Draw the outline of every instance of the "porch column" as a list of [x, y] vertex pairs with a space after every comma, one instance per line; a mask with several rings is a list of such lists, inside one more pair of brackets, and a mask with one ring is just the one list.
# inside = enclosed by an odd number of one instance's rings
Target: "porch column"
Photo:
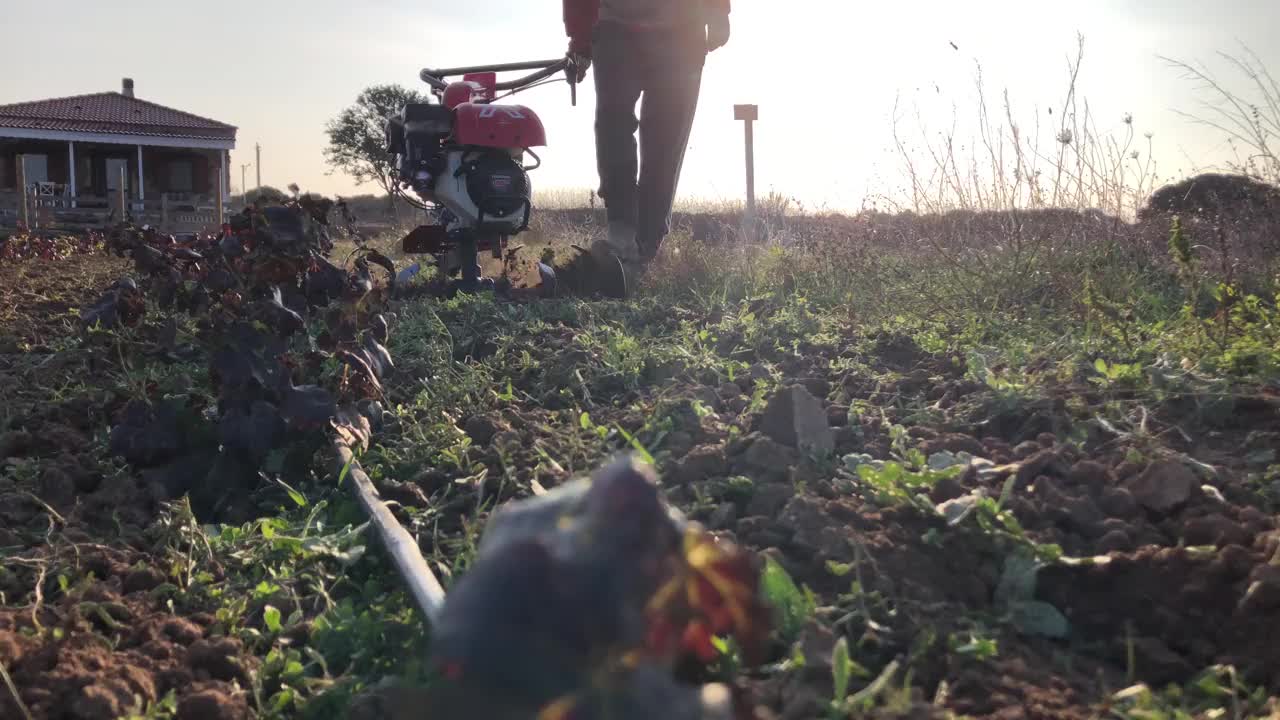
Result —
[[224, 178], [224, 185], [225, 191], [224, 202], [229, 202], [231, 195], [230, 189], [231, 185], [230, 151], [225, 149], [222, 153], [222, 170]]
[[69, 151], [69, 195], [71, 199], [71, 208], [77, 207], [76, 203], [77, 191], [76, 166], [75, 146], [74, 141], [68, 141]]
[[140, 202], [145, 200], [143, 158], [142, 145], [137, 145], [137, 168], [138, 190], [138, 199]]

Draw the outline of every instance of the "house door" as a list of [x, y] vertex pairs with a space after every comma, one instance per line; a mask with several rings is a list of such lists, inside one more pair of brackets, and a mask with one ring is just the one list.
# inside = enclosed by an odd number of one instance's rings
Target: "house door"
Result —
[[[106, 189], [113, 195], [122, 189], [128, 191], [129, 185], [129, 181], [127, 167], [127, 160], [118, 158], [108, 158], [106, 161]], [[124, 185], [121, 189], [121, 181], [123, 175], [124, 181]]]
[[25, 180], [28, 187], [41, 183], [48, 182], [49, 178], [48, 173], [48, 155], [28, 154], [23, 156]]

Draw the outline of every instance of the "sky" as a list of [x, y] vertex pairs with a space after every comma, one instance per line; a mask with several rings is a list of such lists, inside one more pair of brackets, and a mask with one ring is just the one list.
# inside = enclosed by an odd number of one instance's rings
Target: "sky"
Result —
[[[683, 197], [736, 201], [744, 195], [743, 130], [733, 118], [734, 103], [757, 103], [756, 167], [758, 195], [779, 192], [811, 208], [857, 209], [868, 196], [893, 195], [905, 188], [901, 161], [894, 149], [895, 106], [901, 131], [921, 141], [956, 126], [964, 137], [976, 106], [975, 75], [980, 64], [990, 104], [1008, 90], [1019, 126], [1050, 125], [1049, 108], [1061, 108], [1078, 33], [1086, 39], [1078, 86], [1102, 132], [1124, 132], [1123, 118], [1131, 113], [1136, 132], [1150, 132], [1160, 176], [1173, 180], [1230, 159], [1222, 136], [1179, 115], [1206, 97], [1159, 56], [1204, 63], [1227, 80], [1235, 79], [1216, 54], [1249, 45], [1273, 72], [1280, 75], [1280, 2], [1269, 0], [1077, 0], [1064, 4], [1021, 0], [897, 0], [890, 2], [842, 0], [735, 0], [731, 44], [711, 55], [680, 189]], [[139, 97], [230, 123], [240, 128], [232, 162], [233, 186], [240, 186], [240, 165], [254, 163], [254, 145], [262, 145], [262, 183], [334, 194], [373, 192], [330, 170], [324, 162], [325, 124], [370, 84], [395, 83], [420, 89], [419, 68], [557, 58], [565, 51], [560, 3], [553, 0], [223, 0], [213, 3], [178, 0], [64, 0], [56, 14], [38, 3], [1, 0], [7, 29], [4, 56], [11, 71], [0, 78], [0, 103], [120, 89], [121, 77], [133, 77]], [[567, 85], [550, 85], [518, 96], [541, 115], [550, 138], [534, 180], [536, 188], [585, 190], [596, 185], [592, 131], [594, 94], [588, 82], [571, 108]], [[256, 169], [247, 168], [252, 188]]]

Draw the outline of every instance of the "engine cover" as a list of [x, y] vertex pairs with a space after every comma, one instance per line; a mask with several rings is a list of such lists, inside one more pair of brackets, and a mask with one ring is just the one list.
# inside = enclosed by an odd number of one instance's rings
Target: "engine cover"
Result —
[[481, 231], [513, 236], [527, 227], [531, 206], [531, 183], [517, 156], [502, 150], [474, 150], [458, 149], [447, 152], [445, 169], [437, 178], [433, 197], [456, 217], [453, 228], [473, 227]]
[[467, 102], [460, 104], [454, 109], [455, 116], [454, 139], [459, 144], [480, 147], [502, 148], [511, 150], [541, 147], [547, 145], [545, 129], [540, 119], [535, 112], [526, 106]]

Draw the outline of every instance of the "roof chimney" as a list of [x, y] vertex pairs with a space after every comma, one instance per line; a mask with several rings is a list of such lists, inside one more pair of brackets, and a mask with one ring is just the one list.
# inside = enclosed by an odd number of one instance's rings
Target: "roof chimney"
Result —
[[127, 97], [131, 98], [135, 97], [134, 90], [134, 80], [131, 78], [123, 78], [122, 83], [122, 94]]

